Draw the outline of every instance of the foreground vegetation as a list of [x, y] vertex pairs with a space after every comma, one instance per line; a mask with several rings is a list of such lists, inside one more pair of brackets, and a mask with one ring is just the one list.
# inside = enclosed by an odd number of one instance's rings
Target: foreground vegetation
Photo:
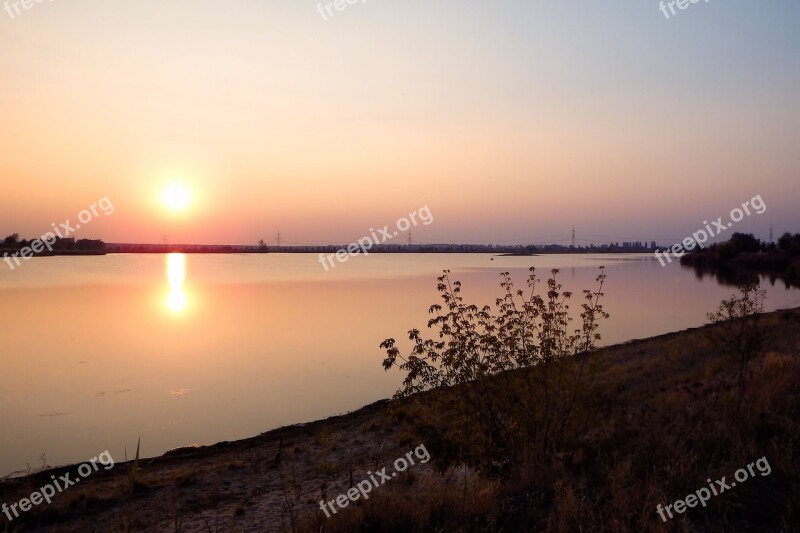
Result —
[[[506, 295], [497, 301], [497, 313], [463, 304], [458, 283], [451, 283], [447, 272], [438, 280], [446, 310], [433, 305], [428, 326], [439, 331], [439, 340], [423, 340], [417, 330], [410, 331], [411, 355], [398, 364], [400, 355], [391, 338], [384, 342], [388, 356], [384, 364], [408, 373], [400, 397], [445, 384], [425, 396], [419, 395], [397, 412], [424, 438], [442, 473], [464, 464], [475, 468], [472, 494], [466, 474], [460, 506], [433, 493], [411, 507], [396, 499], [373, 507], [348, 523], [342, 530], [379, 531], [424, 530], [516, 531], [520, 530], [563, 531], [759, 530], [792, 531], [800, 526], [795, 496], [798, 486], [800, 437], [798, 336], [785, 335], [786, 330], [798, 331], [799, 313], [786, 311], [763, 317], [764, 291], [748, 282], [709, 315], [711, 327], [607, 350], [594, 351], [599, 319], [608, 318], [601, 305], [603, 273], [596, 291], [585, 290], [578, 328], [573, 329], [568, 300], [553, 272], [543, 297], [535, 295], [536, 276], [529, 278], [530, 297], [513, 289], [507, 274], [502, 275]], [[705, 484], [706, 479], [720, 479], [763, 456], [779, 474], [758, 478], [704, 507], [692, 509], [667, 523], [656, 514], [657, 504], [668, 505]], [[411, 516], [399, 529], [385, 526], [385, 516]]]

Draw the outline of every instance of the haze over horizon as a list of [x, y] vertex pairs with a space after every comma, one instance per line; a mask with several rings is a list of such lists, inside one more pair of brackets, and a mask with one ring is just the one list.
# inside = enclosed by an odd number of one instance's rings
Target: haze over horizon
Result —
[[[798, 172], [800, 163], [800, 35], [796, 30], [800, 4], [765, 5], [742, 1], [697, 3], [667, 21], [654, 2], [612, 5], [580, 0], [567, 6], [507, 0], [501, 10], [478, 0], [438, 2], [373, 0], [353, 5], [324, 21], [315, 1], [211, 2], [207, 0], [121, 4], [88, 0], [38, 3], [15, 18], [0, 13], [0, 102], [6, 127], [0, 131], [0, 237], [15, 232], [35, 238], [108, 195], [115, 213], [86, 224], [76, 236], [114, 242], [171, 243], [254, 244], [262, 238], [272, 245], [279, 230], [285, 244], [347, 243], [428, 205], [435, 222], [413, 228], [415, 242], [526, 244], [568, 237], [573, 224], [579, 236], [597, 236], [596, 242], [631, 240], [677, 241], [759, 194], [768, 208], [763, 215], [746, 217], [730, 231], [752, 232], [759, 238], [800, 231]], [[184, 206], [162, 201], [166, 186], [180, 183], [191, 197]]]

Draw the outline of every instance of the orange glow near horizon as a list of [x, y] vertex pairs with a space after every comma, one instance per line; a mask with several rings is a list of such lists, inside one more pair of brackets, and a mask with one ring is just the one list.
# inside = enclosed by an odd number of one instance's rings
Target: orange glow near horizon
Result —
[[[474, 3], [468, 10], [453, 0], [437, 3], [421, 22], [418, 6], [390, 2], [341, 14], [327, 23], [304, 2], [249, 2], [241, 9], [222, 9], [215, 2], [51, 2], [7, 24], [0, 37], [0, 70], [4, 121], [15, 127], [0, 129], [0, 238], [16, 233], [31, 240], [107, 195], [117, 208], [113, 216], [96, 218], [80, 235], [113, 243], [160, 243], [166, 233], [170, 242], [186, 244], [255, 244], [280, 232], [285, 244], [346, 244], [427, 204], [437, 222], [413, 228], [417, 243], [534, 243], [569, 239], [573, 224], [582, 243], [639, 240], [676, 242], [758, 193], [769, 207], [769, 216], [747, 217], [736, 230], [767, 238], [771, 224], [779, 231], [797, 231], [797, 175], [800, 116], [797, 69], [785, 69], [800, 57], [800, 39], [794, 38], [800, 3], [786, 3], [764, 15], [754, 2], [733, 8], [711, 3], [679, 32], [652, 6], [621, 2], [614, 10], [555, 2]], [[727, 20], [710, 35], [700, 18]], [[725, 62], [724, 75], [706, 66]]]

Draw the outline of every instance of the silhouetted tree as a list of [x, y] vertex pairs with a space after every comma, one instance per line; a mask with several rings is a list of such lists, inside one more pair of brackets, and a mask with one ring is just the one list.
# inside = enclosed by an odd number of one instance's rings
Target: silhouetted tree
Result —
[[800, 255], [800, 233], [792, 235], [786, 231], [778, 240], [778, 248], [782, 251], [787, 253], [792, 256]]
[[14, 234], [8, 236], [4, 239], [3, 243], [5, 246], [12, 247], [16, 247], [20, 240], [20, 237], [18, 233], [14, 233]]
[[707, 315], [710, 322], [718, 327], [708, 329], [706, 334], [716, 348], [725, 355], [733, 358], [737, 364], [737, 380], [739, 388], [739, 401], [741, 405], [746, 385], [747, 368], [750, 361], [758, 355], [764, 348], [768, 339], [767, 333], [761, 322], [761, 313], [763, 313], [766, 293], [760, 286], [758, 282], [739, 284], [739, 295], [734, 294], [728, 299], [724, 299], [716, 311]]
[[751, 234], [737, 233], [733, 234], [729, 242], [732, 244], [734, 253], [750, 253], [759, 252], [761, 248], [761, 241]]

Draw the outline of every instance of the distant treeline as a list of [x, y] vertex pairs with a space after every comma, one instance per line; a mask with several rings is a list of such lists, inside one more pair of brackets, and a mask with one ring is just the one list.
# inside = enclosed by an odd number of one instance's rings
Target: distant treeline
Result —
[[[105, 244], [102, 240], [65, 238], [56, 237], [55, 241], [45, 248], [44, 252], [33, 254], [36, 255], [71, 255], [94, 254], [104, 254], [106, 251]], [[31, 249], [36, 241], [44, 242], [39, 239], [32, 239], [30, 240], [22, 239], [18, 233], [15, 233], [6, 237], [0, 244], [0, 249], [5, 253], [9, 253], [20, 252], [25, 249]], [[48, 251], [52, 248], [52, 252]]]
[[[470, 253], [520, 255], [554, 254], [625, 253], [639, 253], [650, 252], [658, 248], [654, 241], [649, 244], [645, 242], [628, 242], [586, 246], [552, 245], [508, 245], [486, 244], [380, 244], [368, 249], [368, 254], [381, 253]], [[110, 243], [105, 246], [108, 253], [169, 253], [173, 252], [188, 253], [298, 253], [302, 254], [335, 253], [340, 250], [344, 250], [351, 246], [346, 244], [330, 245], [298, 245], [268, 246], [263, 241], [258, 245], [218, 245], [176, 244], [138, 244]]]
[[762, 241], [751, 234], [735, 233], [729, 241], [712, 245], [704, 249], [698, 249], [688, 253], [681, 258], [681, 264], [709, 270], [723, 269], [728, 271], [741, 273], [754, 272], [778, 274], [790, 281], [795, 283], [800, 282], [800, 233], [793, 234], [786, 232], [775, 242], [768, 242]]

